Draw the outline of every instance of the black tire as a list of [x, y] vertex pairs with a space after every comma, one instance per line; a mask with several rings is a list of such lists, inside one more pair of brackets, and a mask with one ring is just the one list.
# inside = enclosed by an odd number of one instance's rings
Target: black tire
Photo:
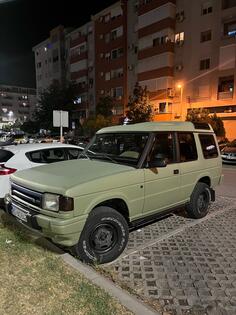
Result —
[[198, 219], [202, 218], [206, 216], [209, 210], [209, 204], [211, 200], [211, 195], [210, 188], [207, 184], [199, 182], [200, 183], [197, 183], [192, 193], [190, 198], [190, 202], [187, 204], [186, 208], [188, 215], [192, 218]]
[[81, 234], [78, 242], [72, 249], [73, 253], [77, 256], [83, 261], [87, 263], [96, 263], [98, 264], [107, 263], [116, 259], [123, 251], [126, 246], [128, 240], [129, 234], [128, 224], [123, 216], [118, 212], [112, 208], [103, 206], [94, 209], [90, 214], [88, 218]]

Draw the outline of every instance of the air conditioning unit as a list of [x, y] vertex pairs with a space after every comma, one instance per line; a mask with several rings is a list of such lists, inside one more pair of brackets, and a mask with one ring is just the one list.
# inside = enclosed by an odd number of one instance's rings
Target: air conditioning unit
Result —
[[100, 93], [101, 94], [103, 95], [104, 94], [104, 90], [101, 90]]
[[104, 58], [104, 53], [100, 53], [100, 58]]
[[179, 22], [183, 22], [185, 18], [184, 13], [184, 11], [181, 12], [176, 14], [176, 20]]
[[175, 70], [178, 71], [182, 71], [183, 67], [183, 65], [181, 64], [179, 64], [175, 66]]
[[128, 47], [129, 50], [133, 50], [135, 46], [133, 45], [135, 44], [129, 44]]
[[99, 18], [99, 22], [103, 22], [104, 18], [105, 17], [101, 16]]
[[131, 70], [129, 71], [133, 70], [134, 66], [133, 65], [129, 65], [128, 68], [128, 70]]
[[100, 34], [100, 39], [103, 39], [104, 37], [104, 35], [102, 34]]
[[104, 72], [102, 72], [100, 74], [102, 78], [104, 76]]
[[167, 93], [168, 97], [174, 97], [174, 90], [172, 88], [168, 88]]

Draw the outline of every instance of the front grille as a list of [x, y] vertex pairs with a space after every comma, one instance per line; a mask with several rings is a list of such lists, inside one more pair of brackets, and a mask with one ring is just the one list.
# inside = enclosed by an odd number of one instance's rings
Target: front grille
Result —
[[17, 197], [18, 200], [21, 200], [30, 204], [37, 207], [41, 207], [42, 205], [42, 198], [43, 194], [29, 189], [21, 186], [14, 183], [12, 183], [11, 186], [11, 194], [13, 198], [16, 197]]

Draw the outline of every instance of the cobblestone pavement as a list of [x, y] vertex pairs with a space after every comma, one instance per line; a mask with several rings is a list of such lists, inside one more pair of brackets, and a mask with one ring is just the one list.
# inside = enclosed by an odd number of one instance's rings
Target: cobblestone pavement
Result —
[[103, 266], [104, 270], [109, 270], [120, 283], [131, 289], [144, 299], [153, 304], [161, 305], [162, 310], [175, 315], [201, 315], [205, 314], [214, 315], [236, 315], [236, 199], [232, 199], [220, 197], [211, 207], [209, 215], [201, 220], [194, 220], [187, 218], [181, 213], [176, 214], [153, 224], [131, 233], [128, 245], [123, 255], [114, 262]]

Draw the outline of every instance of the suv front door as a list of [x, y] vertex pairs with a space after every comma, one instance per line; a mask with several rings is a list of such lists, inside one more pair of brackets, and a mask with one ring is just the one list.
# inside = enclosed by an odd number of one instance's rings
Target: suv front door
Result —
[[[177, 163], [176, 144], [175, 138], [173, 132], [161, 132], [155, 134], [155, 135], [152, 147], [147, 157], [147, 166], [144, 170], [144, 184], [145, 192], [144, 215], [150, 215], [163, 210], [177, 206], [181, 203], [180, 184], [179, 163]], [[160, 163], [164, 165], [160, 167], [154, 167]]]

